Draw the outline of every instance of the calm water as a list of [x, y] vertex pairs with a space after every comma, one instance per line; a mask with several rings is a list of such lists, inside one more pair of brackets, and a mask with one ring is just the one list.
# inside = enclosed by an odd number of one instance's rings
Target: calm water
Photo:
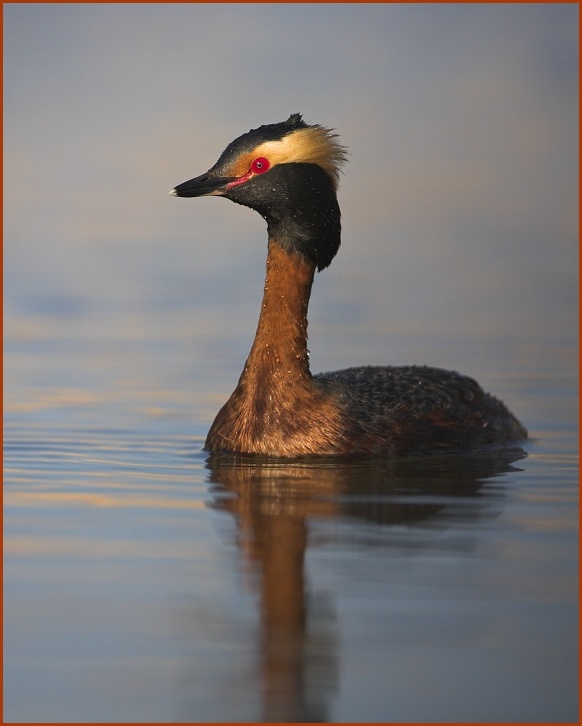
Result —
[[[530, 429], [533, 439], [523, 451], [405, 463], [236, 461], [209, 458], [200, 450], [207, 427], [236, 380], [252, 335], [257, 291], [235, 290], [227, 303], [203, 284], [170, 306], [137, 304], [108, 309], [72, 298], [9, 295], [6, 317], [5, 443], [5, 720], [50, 722], [327, 721], [573, 721], [577, 719], [577, 483], [575, 347], [563, 340], [431, 334], [393, 337], [400, 361], [436, 362], [430, 352], [446, 351], [459, 369], [478, 373], [486, 386], [505, 398]], [[387, 352], [376, 348], [378, 336], [344, 315], [335, 321], [346, 333], [319, 347], [320, 369], [355, 362], [388, 362]], [[325, 329], [316, 316], [314, 339]]]

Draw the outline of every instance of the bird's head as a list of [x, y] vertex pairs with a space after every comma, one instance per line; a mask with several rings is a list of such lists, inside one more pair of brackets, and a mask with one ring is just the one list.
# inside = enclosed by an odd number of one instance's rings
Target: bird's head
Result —
[[320, 270], [329, 265], [339, 248], [341, 229], [339, 208], [336, 195], [341, 164], [346, 160], [346, 150], [332, 131], [321, 126], [305, 124], [300, 114], [293, 114], [284, 122], [266, 125], [250, 131], [230, 143], [213, 167], [203, 174], [177, 186], [170, 193], [179, 197], [223, 196], [258, 211], [267, 221], [270, 237], [290, 252], [300, 253], [315, 263]]

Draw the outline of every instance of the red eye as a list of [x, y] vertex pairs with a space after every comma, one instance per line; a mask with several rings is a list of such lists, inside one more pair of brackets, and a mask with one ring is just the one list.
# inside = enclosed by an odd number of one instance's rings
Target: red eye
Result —
[[269, 160], [263, 157], [258, 157], [252, 162], [250, 167], [250, 171], [255, 174], [260, 174], [264, 173], [269, 170], [270, 166]]

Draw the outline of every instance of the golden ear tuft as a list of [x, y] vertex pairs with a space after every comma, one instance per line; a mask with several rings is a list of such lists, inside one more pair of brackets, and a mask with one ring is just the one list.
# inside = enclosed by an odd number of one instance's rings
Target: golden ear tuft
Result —
[[330, 177], [335, 189], [338, 185], [341, 166], [347, 159], [347, 148], [338, 141], [339, 136], [331, 130], [318, 125], [314, 125], [304, 128], [300, 128], [288, 134], [279, 140], [263, 142], [253, 152], [254, 156], [265, 155], [273, 164], [294, 163], [311, 163], [319, 165]]

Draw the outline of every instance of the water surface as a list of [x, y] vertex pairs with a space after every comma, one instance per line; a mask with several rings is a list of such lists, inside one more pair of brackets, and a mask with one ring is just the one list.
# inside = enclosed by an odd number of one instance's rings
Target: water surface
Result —
[[[185, 309], [127, 314], [53, 308], [45, 301], [7, 315], [5, 445], [5, 720], [50, 722], [319, 721], [571, 721], [577, 718], [577, 511], [574, 356], [567, 344], [551, 358], [532, 354], [532, 341], [513, 341], [508, 351], [503, 340], [451, 336], [446, 343], [462, 364], [487, 346], [498, 361], [512, 355], [521, 372], [519, 382], [503, 368], [490, 374], [496, 391], [513, 396], [511, 406], [530, 427], [533, 439], [522, 449], [455, 458], [408, 461], [278, 461], [208, 457], [201, 449], [207, 426], [238, 374], [248, 340], [236, 325], [224, 326], [222, 346], [234, 345], [229, 357], [213, 354], [218, 326], [198, 325]], [[396, 336], [404, 357], [426, 363], [426, 336]], [[358, 326], [352, 356], [362, 355], [365, 332]]]

